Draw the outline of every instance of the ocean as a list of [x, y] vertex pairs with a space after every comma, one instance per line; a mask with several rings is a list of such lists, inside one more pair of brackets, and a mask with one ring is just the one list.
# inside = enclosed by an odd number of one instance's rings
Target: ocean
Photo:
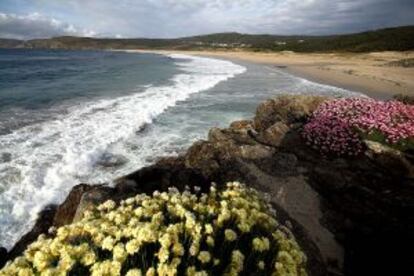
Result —
[[100, 51], [21, 50], [0, 50], [0, 245], [10, 249], [16, 241], [33, 226], [39, 211], [49, 204], [62, 202], [74, 185], [81, 183], [109, 183], [116, 178], [153, 163], [160, 157], [176, 155], [182, 152], [195, 141], [205, 138], [210, 127], [226, 127], [231, 121], [253, 117], [256, 106], [263, 100], [283, 93], [300, 94], [317, 94], [339, 96], [360, 95], [355, 92], [313, 82], [290, 75], [275, 67], [203, 57], [197, 57], [177, 54], [165, 55], [124, 52]]

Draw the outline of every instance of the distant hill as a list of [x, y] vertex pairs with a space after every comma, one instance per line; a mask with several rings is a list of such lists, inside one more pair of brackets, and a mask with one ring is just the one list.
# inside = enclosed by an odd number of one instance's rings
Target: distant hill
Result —
[[94, 38], [71, 37], [67, 36], [47, 39], [37, 39], [24, 41], [0, 39], [0, 48], [33, 48], [56, 49], [165, 49], [188, 50], [235, 49], [243, 49], [257, 51], [284, 51], [307, 52], [326, 52], [339, 51], [356, 52], [385, 51], [389, 50], [398, 51], [414, 50], [414, 26], [402, 26], [353, 34], [322, 36], [303, 36], [257, 35], [234, 33], [222, 33], [180, 38], [174, 39], [148, 39], [144, 38], [130, 39]]
[[0, 48], [15, 48], [19, 46], [20, 45], [22, 45], [22, 41], [14, 39], [6, 39], [0, 38]]

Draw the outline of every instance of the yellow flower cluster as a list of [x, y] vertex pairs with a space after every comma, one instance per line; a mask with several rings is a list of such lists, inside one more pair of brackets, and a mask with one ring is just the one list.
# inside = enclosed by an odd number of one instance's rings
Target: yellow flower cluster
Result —
[[167, 192], [154, 192], [152, 196], [143, 194], [121, 201], [118, 205], [110, 200], [83, 214], [83, 219], [78, 222], [59, 228], [52, 237], [40, 236], [37, 241], [31, 244], [22, 256], [9, 263], [0, 271], [0, 275], [123, 275], [131, 276], [144, 275], [237, 275], [241, 273], [252, 275], [306, 275], [305, 266], [306, 258], [291, 234], [276, 221], [268, 205], [257, 191], [233, 181], [224, 190], [218, 190], [213, 184], [208, 194], [191, 193], [187, 190], [182, 193], [175, 189], [171, 189]]

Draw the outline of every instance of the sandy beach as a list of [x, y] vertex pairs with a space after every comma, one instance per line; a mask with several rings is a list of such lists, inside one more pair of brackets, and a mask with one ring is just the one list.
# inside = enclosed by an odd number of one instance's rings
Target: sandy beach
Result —
[[400, 65], [394, 65], [389, 63], [414, 58], [414, 52], [384, 52], [364, 53], [360, 54], [354, 53], [326, 53], [322, 54], [306, 53], [307, 54], [289, 52], [271, 53], [264, 53], [241, 51], [150, 51], [148, 52], [171, 53], [180, 53], [205, 56], [210, 56], [226, 58], [263, 64], [271, 66], [275, 66], [295, 75], [314, 81], [364, 93], [371, 97], [379, 99], [389, 99], [395, 94], [401, 94], [414, 95], [414, 67], [404, 67]]

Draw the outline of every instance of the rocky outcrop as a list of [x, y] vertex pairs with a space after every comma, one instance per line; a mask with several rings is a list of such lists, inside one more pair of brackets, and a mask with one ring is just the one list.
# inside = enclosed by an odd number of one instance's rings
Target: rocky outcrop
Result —
[[228, 181], [242, 181], [268, 194], [280, 220], [290, 227], [309, 257], [308, 268], [311, 275], [381, 275], [385, 273], [396, 275], [410, 265], [410, 256], [402, 253], [413, 244], [414, 222], [414, 195], [413, 156], [373, 143], [368, 143], [365, 155], [351, 159], [323, 157], [305, 145], [300, 136], [301, 128], [315, 108], [329, 98], [310, 96], [283, 96], [266, 101], [259, 106], [254, 119], [234, 122], [226, 129], [212, 128], [207, 140], [194, 143], [182, 156], [162, 159], [155, 164], [116, 180], [114, 187], [81, 185], [75, 187], [64, 203], [54, 209], [53, 216], [49, 216], [43, 228], [36, 228], [13, 249], [8, 257], [13, 257], [41, 232], [46, 232], [50, 226], [58, 226], [78, 220], [84, 210], [109, 198], [117, 200], [139, 193], [151, 193], [155, 190], [164, 190], [172, 186], [182, 189], [186, 186], [198, 185], [202, 191], [208, 189], [211, 181], [220, 185]]

